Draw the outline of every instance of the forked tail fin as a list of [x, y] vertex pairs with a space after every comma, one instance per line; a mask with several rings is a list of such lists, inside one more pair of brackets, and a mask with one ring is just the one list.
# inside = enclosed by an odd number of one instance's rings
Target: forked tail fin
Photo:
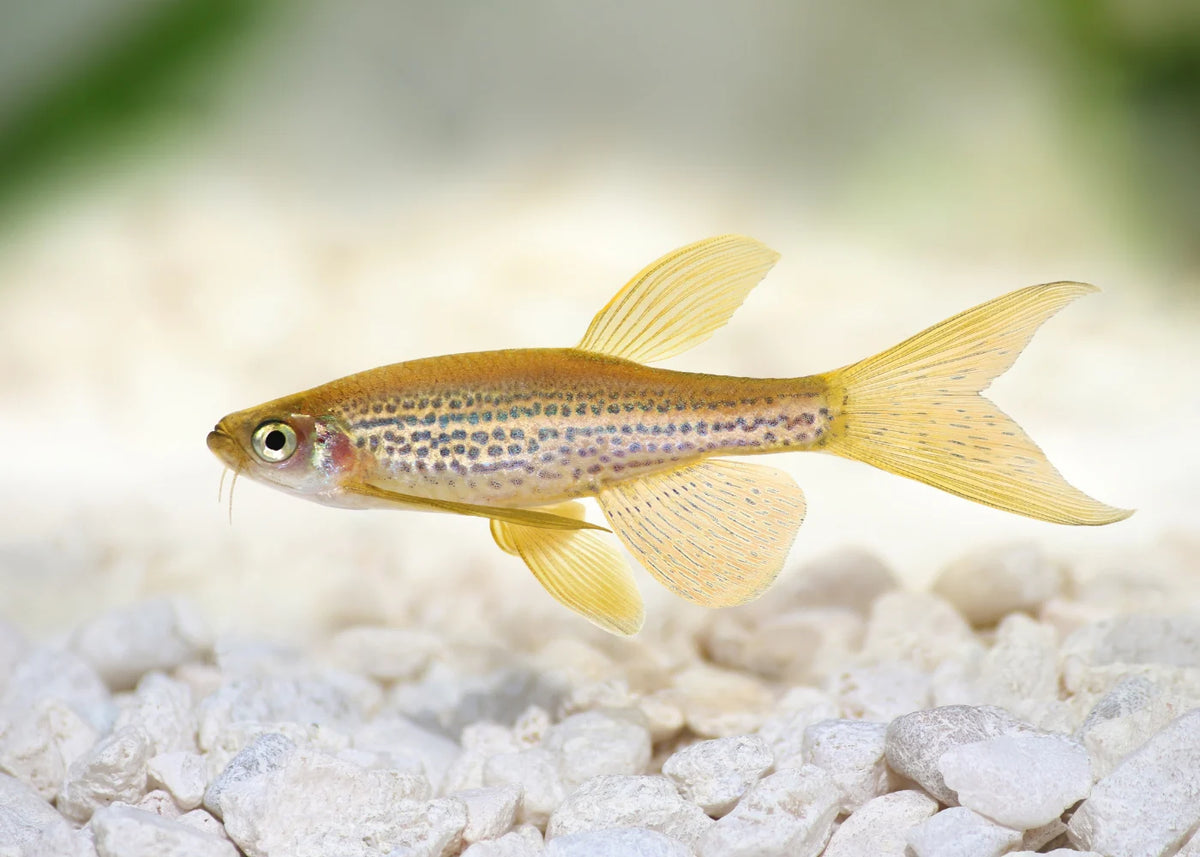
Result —
[[1075, 298], [1098, 290], [1083, 283], [1059, 282], [1016, 290], [941, 322], [882, 353], [825, 375], [829, 400], [836, 410], [825, 451], [855, 459], [977, 502], [1037, 519], [1064, 524], [1102, 525], [1122, 520], [1133, 512], [1104, 505], [1070, 485], [1015, 422], [979, 393], [1009, 368], [1041, 324]]

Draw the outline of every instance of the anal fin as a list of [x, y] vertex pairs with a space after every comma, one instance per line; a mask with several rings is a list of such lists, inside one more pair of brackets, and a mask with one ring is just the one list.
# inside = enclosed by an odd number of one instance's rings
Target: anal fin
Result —
[[734, 606], [757, 598], [778, 576], [805, 513], [805, 502], [801, 489], [783, 471], [760, 465], [716, 459], [610, 486], [599, 494], [600, 505], [620, 540], [661, 583], [685, 599], [707, 607]]
[[[633, 635], [641, 628], [644, 618], [643, 603], [630, 569], [614, 544], [590, 530], [548, 529], [492, 519], [491, 532], [498, 546], [507, 553], [521, 557], [535, 577], [552, 597], [606, 631], [623, 635]], [[582, 521], [583, 506], [573, 501], [541, 510], [547, 514]]]

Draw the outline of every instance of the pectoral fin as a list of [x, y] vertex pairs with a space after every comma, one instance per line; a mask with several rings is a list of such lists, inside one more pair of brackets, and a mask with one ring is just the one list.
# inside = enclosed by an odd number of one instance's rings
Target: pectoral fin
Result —
[[643, 269], [594, 317], [578, 348], [643, 363], [666, 359], [703, 342], [724, 325], [754, 287], [778, 259], [777, 253], [759, 242], [741, 235], [726, 235], [700, 241], [667, 254]]
[[539, 510], [488, 506], [420, 497], [384, 489], [368, 483], [362, 483], [343, 489], [349, 493], [382, 501], [386, 504], [477, 517], [482, 517], [531, 527], [561, 530], [573, 530], [594, 529], [607, 532], [606, 528], [572, 517]]
[[[593, 532], [581, 530], [548, 529], [528, 526], [492, 519], [491, 526], [493, 538], [504, 551], [522, 558], [536, 578], [555, 599], [607, 631], [623, 635], [632, 635], [641, 628], [644, 616], [642, 601], [630, 570], [614, 545]], [[582, 519], [583, 506], [577, 503], [564, 503], [545, 513], [569, 519]]]
[[683, 598], [708, 607], [733, 606], [758, 597], [779, 574], [806, 510], [802, 491], [787, 474], [770, 467], [724, 460], [709, 460], [663, 473], [613, 485], [599, 494], [599, 503], [620, 540], [659, 581]]

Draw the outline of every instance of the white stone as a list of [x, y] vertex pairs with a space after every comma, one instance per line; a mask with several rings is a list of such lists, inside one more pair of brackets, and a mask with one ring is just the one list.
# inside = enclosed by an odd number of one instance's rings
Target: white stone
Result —
[[111, 806], [97, 810], [90, 823], [99, 857], [237, 857], [237, 848], [227, 839], [199, 831], [192, 827], [135, 808], [123, 806]]
[[777, 768], [798, 767], [804, 764], [803, 751], [803, 739], [807, 727], [813, 723], [842, 716], [839, 707], [825, 692], [814, 688], [801, 686], [790, 690], [779, 700], [772, 715], [765, 720], [758, 733], [771, 747]]
[[948, 748], [938, 761], [938, 768], [947, 787], [955, 791], [960, 805], [982, 814], [1004, 826], [1023, 831], [1045, 825], [1060, 817], [1065, 810], [1087, 796], [1093, 783], [1087, 751], [1077, 742], [1058, 735], [1002, 735], [997, 737]]
[[674, 738], [681, 732], [685, 722], [683, 712], [678, 702], [677, 696], [673, 690], [666, 689], [643, 695], [636, 700], [635, 705], [643, 716], [654, 743], [666, 742]]
[[1182, 711], [1191, 707], [1156, 681], [1145, 675], [1130, 675], [1120, 681], [1097, 701], [1076, 733], [1090, 753], [1095, 780], [1106, 776], [1127, 756], [1163, 728]]
[[950, 747], [1008, 734], [1035, 733], [1033, 727], [1016, 719], [1002, 709], [989, 706], [955, 705], [915, 712], [895, 719], [889, 724], [886, 735], [886, 759], [892, 770], [914, 781], [942, 803], [951, 806], [958, 804], [954, 790], [947, 787], [938, 766], [938, 760]]
[[[1081, 851], [1073, 849], [1061, 848], [1046, 852], [1022, 850], [1006, 852], [1004, 857], [1105, 857], [1105, 855], [1092, 851]], [[1185, 855], [1180, 851], [1175, 857], [1191, 857], [1191, 855]]]
[[519, 752], [498, 754], [488, 759], [483, 768], [483, 783], [487, 786], [514, 785], [522, 788], [523, 796], [517, 817], [520, 823], [544, 828], [563, 800], [566, 793], [559, 772], [557, 756], [544, 748], [531, 748]]
[[463, 851], [461, 857], [537, 857], [544, 854], [544, 841], [539, 829], [531, 825], [524, 825], [496, 839], [476, 842]]
[[930, 672], [945, 660], [954, 658], [973, 638], [968, 624], [948, 602], [934, 594], [902, 591], [882, 594], [872, 606], [862, 650], [863, 657], [869, 662], [886, 662], [905, 661], [925, 672]]
[[1176, 854], [1175, 857], [1200, 857], [1200, 830], [1198, 830], [1183, 846]]
[[758, 736], [746, 735], [698, 742], [677, 751], [663, 763], [662, 771], [675, 785], [684, 798], [697, 804], [710, 816], [719, 817], [727, 813], [750, 787], [760, 779], [773, 766], [773, 756], [767, 743]]
[[219, 820], [206, 810], [200, 808], [182, 814], [176, 820], [180, 823], [200, 831], [220, 837], [227, 838], [223, 824]]
[[514, 721], [512, 729], [514, 738], [521, 749], [540, 745], [549, 733], [554, 721], [548, 712], [540, 706], [533, 705], [528, 708]]
[[550, 841], [545, 850], [546, 857], [691, 857], [693, 851], [680, 841], [655, 831], [642, 828], [623, 828], [590, 831], [561, 836]]
[[399, 715], [392, 714], [375, 718], [354, 732], [352, 739], [354, 748], [371, 751], [385, 756], [390, 766], [403, 770], [422, 771], [436, 792], [441, 790], [449, 770], [461, 753], [461, 749], [457, 743], [442, 735], [426, 729]]
[[329, 643], [329, 653], [332, 661], [342, 668], [382, 681], [409, 681], [418, 677], [443, 645], [437, 637], [425, 632], [402, 628], [363, 626], [345, 629], [337, 633]]
[[40, 700], [55, 699], [60, 700], [70, 706], [100, 734], [110, 728], [116, 712], [108, 689], [92, 667], [74, 653], [45, 647], [29, 649], [12, 668], [8, 682], [0, 699], [0, 716], [14, 716], [34, 708]]
[[456, 792], [450, 796], [463, 803], [467, 811], [467, 823], [463, 833], [463, 841], [469, 844], [480, 840], [497, 838], [511, 829], [515, 822], [518, 808], [521, 802], [523, 791], [519, 785], [509, 784], [498, 786], [486, 787]]
[[912, 827], [933, 815], [938, 809], [938, 802], [923, 793], [913, 790], [901, 790], [876, 797], [855, 811], [833, 833], [822, 857], [906, 857], [907, 833]]
[[916, 857], [997, 857], [1021, 842], [1021, 832], [1002, 826], [964, 807], [953, 807], [942, 811], [911, 828], [906, 835], [907, 842]]
[[[1192, 688], [1200, 687], [1200, 617], [1188, 614], [1174, 616], [1123, 614], [1082, 627], [1065, 639], [1061, 647], [1062, 683], [1070, 692], [1080, 692], [1107, 689], [1121, 679], [1138, 672], [1162, 676], [1181, 675], [1185, 683]], [[1192, 705], [1200, 704], [1193, 695]]]
[[195, 736], [197, 723], [193, 708], [193, 700], [189, 686], [157, 672], [145, 674], [138, 683], [135, 693], [121, 700], [114, 729], [119, 730], [128, 727], [138, 727], [146, 733], [152, 745], [154, 755], [176, 751], [192, 751], [196, 749]]
[[686, 723], [697, 736], [706, 738], [723, 737], [752, 732], [761, 725], [772, 706], [773, 695], [763, 682], [747, 675], [703, 665], [695, 665], [675, 675], [673, 682]]
[[974, 696], [975, 701], [1002, 707], [1020, 717], [1034, 720], [1051, 701], [1057, 701], [1059, 691], [1058, 638], [1053, 628], [1039, 623], [1023, 614], [1017, 613], [1005, 617], [997, 628], [993, 646], [981, 658]]
[[811, 725], [804, 731], [804, 758], [810, 763], [828, 772], [839, 790], [841, 812], [850, 813], [874, 798], [888, 792], [888, 771], [884, 758], [887, 724], [854, 720], [824, 720]]
[[[162, 789], [151, 789], [139, 799], [137, 803], [132, 805], [135, 808], [159, 816], [170, 819], [176, 819], [183, 813], [169, 793]], [[131, 806], [121, 802], [120, 806]]]
[[41, 797], [50, 800], [56, 795], [70, 765], [93, 746], [99, 738], [97, 731], [68, 704], [56, 698], [39, 699], [31, 708], [9, 711], [7, 716], [0, 714], [0, 772], [9, 773], [33, 786]]
[[185, 811], [193, 810], [200, 806], [207, 784], [207, 777], [204, 759], [198, 754], [184, 751], [175, 751], [157, 755], [151, 758], [147, 765], [148, 782], [151, 787], [160, 787], [166, 790], [180, 808]]
[[76, 836], [70, 824], [47, 802], [25, 783], [5, 774], [0, 774], [0, 854], [4, 857], [85, 857], [86, 849]]
[[669, 781], [661, 777], [607, 775], [593, 778], [570, 793], [550, 818], [546, 832], [547, 842], [557, 837], [588, 831], [630, 827], [638, 827], [654, 830], [690, 845], [713, 823], [698, 806], [683, 799]]
[[461, 847], [461, 835], [468, 817], [463, 803], [447, 798], [425, 801], [429, 786], [422, 776], [396, 771], [364, 770], [323, 753], [299, 746], [279, 735], [263, 735], [237, 756], [208, 790], [204, 806], [222, 819], [228, 836], [250, 857], [286, 854], [290, 857], [324, 857], [329, 854], [363, 857], [396, 853], [436, 857]]
[[1042, 604], [1062, 591], [1063, 575], [1061, 567], [1050, 559], [1034, 544], [1019, 544], [977, 552], [956, 561], [945, 568], [934, 582], [932, 590], [952, 604], [973, 625], [979, 627], [994, 625], [1008, 614], [1018, 611], [1036, 613]]
[[1075, 812], [1068, 825], [1069, 840], [1079, 848], [1132, 857], [1164, 855], [1181, 846], [1200, 822], [1200, 708], [1182, 715], [1127, 757], [1107, 776], [1095, 784], [1090, 795]]
[[760, 616], [750, 612], [724, 611], [713, 615], [702, 638], [702, 643], [710, 659], [721, 666], [754, 673], [769, 679], [791, 683], [816, 682], [844, 663], [861, 645], [865, 622], [860, 613], [845, 607], [800, 607], [776, 614]]
[[761, 780], [748, 792], [731, 812], [718, 821], [699, 838], [696, 848], [697, 857], [763, 857], [776, 854], [792, 857], [816, 857], [824, 848], [829, 839], [838, 810], [839, 796], [833, 781], [825, 771], [813, 765], [776, 772]]
[[570, 716], [550, 729], [543, 743], [544, 747], [558, 756], [559, 769], [564, 788], [569, 791], [591, 777], [607, 774], [632, 775], [644, 773], [650, 761], [651, 743], [649, 732], [637, 718], [637, 713], [590, 711]]
[[878, 597], [897, 588], [897, 579], [888, 566], [872, 553], [858, 548], [842, 548], [808, 562], [795, 573], [787, 574], [761, 599], [751, 605], [763, 603], [764, 608], [786, 601], [792, 604], [808, 606], [845, 607], [865, 615]]
[[212, 633], [197, 611], [186, 603], [163, 599], [156, 599], [104, 613], [79, 628], [72, 640], [72, 649], [94, 667], [112, 690], [123, 690], [133, 687], [142, 675], [152, 670], [169, 670], [183, 663], [204, 657], [212, 650]]
[[835, 672], [830, 675], [827, 686], [838, 702], [841, 711], [846, 717], [886, 722], [908, 713], [927, 708], [931, 702], [932, 682], [930, 675], [909, 663], [897, 661], [863, 666]]
[[461, 737], [462, 750], [447, 769], [442, 781], [442, 791], [446, 793], [484, 786], [484, 767], [491, 757], [502, 754], [519, 752], [524, 749], [517, 740], [512, 730], [497, 724], [484, 721], [464, 727]]
[[152, 753], [151, 741], [145, 732], [136, 727], [127, 727], [111, 734], [95, 745], [70, 766], [57, 798], [57, 806], [64, 815], [80, 823], [87, 821], [96, 809], [116, 802], [135, 803], [146, 793], [147, 779], [146, 767]]

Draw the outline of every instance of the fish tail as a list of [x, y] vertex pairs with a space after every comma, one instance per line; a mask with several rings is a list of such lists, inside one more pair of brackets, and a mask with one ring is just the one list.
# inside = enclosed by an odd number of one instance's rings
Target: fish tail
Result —
[[1059, 282], [1020, 289], [954, 316], [881, 353], [823, 376], [835, 412], [823, 449], [919, 481], [964, 498], [1032, 518], [1062, 524], [1103, 525], [1127, 518], [1132, 512], [1103, 504], [1070, 485], [1020, 427], [981, 393], [994, 379], [1009, 368], [1041, 324], [1077, 297], [1097, 291], [1093, 285]]

